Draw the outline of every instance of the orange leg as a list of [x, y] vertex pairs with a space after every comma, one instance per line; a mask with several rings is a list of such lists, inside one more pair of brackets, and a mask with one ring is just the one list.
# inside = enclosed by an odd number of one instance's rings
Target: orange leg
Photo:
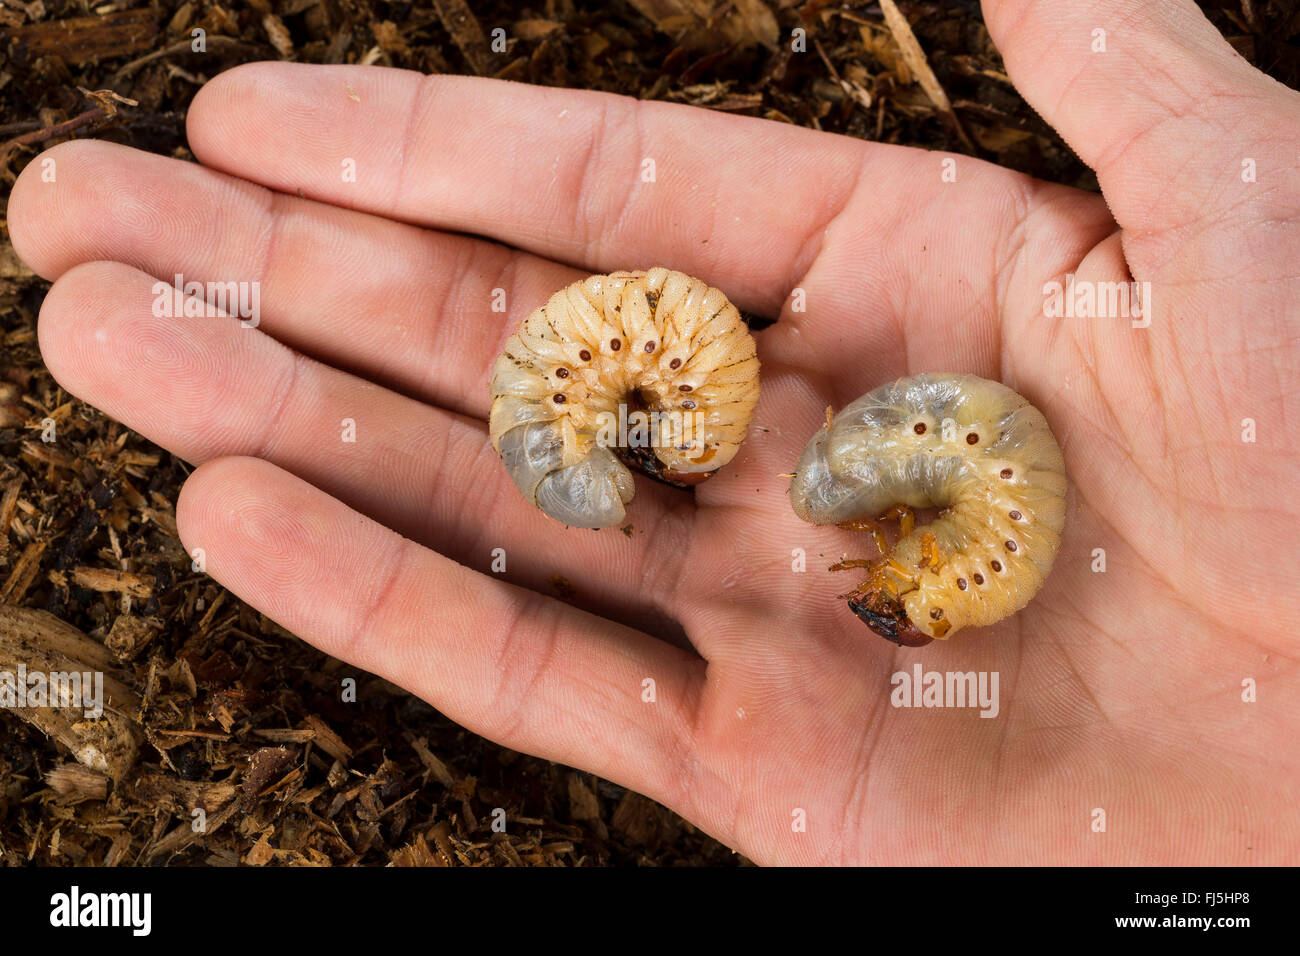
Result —
[[872, 568], [876, 562], [868, 559], [849, 559], [837, 563], [829, 567], [829, 571], [841, 571], [856, 568]]
[[[884, 530], [878, 522], [898, 519], [901, 536], [905, 538], [914, 533], [916, 527], [915, 514], [910, 507], [900, 504], [891, 507], [876, 519], [855, 519], [838, 524], [841, 529], [870, 532], [881, 556], [871, 561], [859, 559], [842, 561], [830, 568], [834, 571], [862, 567], [868, 574], [855, 590], [840, 596], [848, 599], [850, 609], [877, 633], [898, 644], [918, 646], [928, 643], [932, 637], [916, 628], [908, 619], [901, 597], [919, 586], [921, 574], [916, 569], [906, 567], [889, 557], [890, 549]], [[937, 569], [943, 564], [943, 558], [934, 535], [925, 531], [921, 540], [922, 557], [917, 567], [923, 572], [926, 568]], [[950, 624], [942, 621], [932, 625], [932, 631], [946, 632]]]
[[[832, 572], [855, 568], [866, 569], [868, 573], [856, 589], [841, 597], [861, 596], [868, 602], [896, 602], [900, 594], [910, 590], [917, 585], [918, 577], [915, 571], [889, 558], [890, 549], [884, 529], [879, 522], [898, 519], [902, 537], [910, 535], [915, 530], [915, 514], [909, 506], [899, 504], [891, 507], [877, 519], [859, 518], [839, 523], [838, 527], [853, 531], [866, 531], [871, 534], [880, 556], [875, 560], [847, 559], [829, 567]], [[929, 566], [938, 567], [941, 561], [934, 535], [926, 533], [922, 539], [923, 559], [919, 566], [923, 568]]]
[[868, 575], [851, 594], [879, 594], [894, 598], [915, 586], [917, 578], [914, 572], [891, 559], [883, 558], [872, 561], [848, 560], [831, 567], [830, 570], [843, 570], [856, 567], [867, 569]]
[[900, 535], [905, 538], [912, 533], [915, 527], [915, 515], [911, 508], [902, 504], [893, 506], [881, 515], [878, 520], [899, 520]]
[[926, 532], [922, 534], [921, 542], [922, 558], [918, 565], [921, 569], [928, 567], [938, 570], [944, 562], [936, 539], [932, 533]]
[[866, 531], [870, 533], [880, 555], [886, 555], [890, 550], [884, 530], [876, 520], [861, 518], [842, 522], [837, 526], [845, 530], [856, 531]]
[[904, 567], [892, 560], [887, 561], [887, 568], [900, 580], [907, 583], [916, 583], [916, 575], [907, 568]]
[[877, 548], [882, 556], [887, 555], [890, 551], [885, 532], [880, 522], [898, 519], [901, 537], [906, 537], [912, 533], [915, 527], [915, 514], [909, 506], [899, 504], [892, 507], [875, 519], [863, 518], [852, 519], [839, 523], [837, 527], [852, 531], [866, 531], [870, 533]]

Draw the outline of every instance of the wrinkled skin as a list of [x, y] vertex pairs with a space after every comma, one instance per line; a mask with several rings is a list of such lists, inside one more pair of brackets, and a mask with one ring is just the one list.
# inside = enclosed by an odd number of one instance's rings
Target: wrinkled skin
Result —
[[[471, 79], [358, 68], [255, 64], [219, 75], [198, 94], [187, 125], [201, 167], [91, 141], [56, 146], [57, 183], [42, 183], [34, 161], [15, 186], [9, 220], [18, 255], [55, 283], [40, 312], [40, 347], [65, 388], [199, 466], [182, 491], [176, 514], [186, 548], [203, 547], [214, 578], [317, 647], [408, 688], [469, 728], [511, 747], [581, 767], [647, 793], [758, 862], [1297, 863], [1300, 835], [1297, 520], [1300, 97], [1252, 70], [1186, 0], [1137, 5], [1119, 0], [988, 0], [986, 18], [1016, 86], [1097, 171], [1106, 200], [957, 156], [957, 182], [942, 182], [941, 156], [678, 106]], [[1029, 608], [997, 627], [911, 650], [882, 642], [835, 598], [855, 582], [824, 569], [842, 555], [871, 556], [867, 535], [805, 525], [790, 512], [784, 478], [825, 413], [886, 380], [923, 370], [961, 370], [1007, 382], [1043, 411], [1061, 442], [1071, 480], [1066, 536], [1053, 575]], [[658, 264], [702, 276], [750, 311], [780, 318], [758, 337], [764, 393], [742, 455], [691, 495], [640, 479], [629, 534], [564, 529], [520, 499], [486, 439], [486, 372], [523, 314], [584, 273]], [[889, 675], [918, 661], [931, 670], [997, 670], [1000, 713], [891, 708]], [[1043, 317], [1043, 284], [1071, 273], [1090, 281], [1149, 280], [1156, 300], [1152, 323]], [[180, 272], [189, 280], [261, 280], [261, 323], [153, 317], [151, 284]], [[583, 611], [544, 595], [553, 574], [569, 579]], [[677, 620], [699, 656], [663, 640]], [[507, 574], [483, 574], [496, 547], [507, 549]], [[1110, 53], [1088, 52], [1096, 26], [1107, 28]], [[639, 182], [642, 158], [656, 158], [657, 182]], [[339, 442], [342, 419], [357, 420], [357, 442]], [[506, 290], [508, 313], [491, 312], [492, 289]], [[807, 572], [791, 573], [794, 548], [807, 550]], [[807, 312], [790, 311], [793, 288], [806, 291]], [[357, 182], [339, 176], [346, 157], [357, 160]], [[1258, 181], [1242, 182], [1242, 160], [1253, 159]], [[1244, 418], [1256, 422], [1257, 442], [1242, 442]]]

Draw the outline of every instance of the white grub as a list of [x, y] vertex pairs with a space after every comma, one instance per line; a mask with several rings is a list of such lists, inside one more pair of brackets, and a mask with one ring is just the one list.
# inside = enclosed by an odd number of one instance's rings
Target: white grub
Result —
[[[999, 383], [964, 374], [925, 373], [883, 385], [848, 405], [813, 437], [803, 453], [790, 488], [791, 505], [800, 518], [813, 523], [869, 526], [882, 515], [904, 518], [903, 536], [891, 550], [865, 565], [867, 577], [850, 598], [850, 607], [880, 635], [909, 646], [951, 636], [965, 626], [988, 626], [1022, 609], [1041, 587], [1054, 562], [1064, 525], [1066, 480], [1063, 455], [1043, 415], [1016, 392]], [[935, 522], [909, 529], [911, 508], [944, 508]]]
[[526, 317], [495, 363], [491, 381], [490, 438], [524, 497], [552, 517], [575, 527], [598, 528], [621, 524], [634, 491], [632, 476], [611, 440], [611, 425], [642, 410], [654, 426], [644, 430], [648, 446], [637, 461], [651, 474], [677, 484], [695, 484], [729, 462], [744, 439], [759, 393], [756, 346], [740, 313], [719, 290], [682, 273], [658, 267], [644, 272], [622, 272], [588, 277], [561, 290]]

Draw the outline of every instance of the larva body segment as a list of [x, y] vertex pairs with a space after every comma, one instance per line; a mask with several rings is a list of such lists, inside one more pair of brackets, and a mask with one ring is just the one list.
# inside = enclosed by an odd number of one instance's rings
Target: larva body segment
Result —
[[914, 645], [952, 636], [963, 627], [990, 625], [1023, 608], [1040, 588], [1054, 563], [1064, 523], [1066, 482], [1063, 455], [1043, 415], [1018, 394], [1000, 383], [965, 374], [925, 373], [883, 385], [849, 404], [808, 442], [790, 489], [791, 504], [799, 518], [817, 524], [851, 524], [862, 527], [897, 507], [944, 509], [935, 521], [912, 530], [909, 511], [898, 544], [878, 559], [845, 565], [866, 568], [868, 577], [849, 599], [850, 607], [878, 633], [898, 643]]
[[682, 273], [656, 267], [645, 272], [619, 272], [588, 277], [561, 290], [525, 318], [496, 361], [491, 380], [490, 438], [514, 481], [527, 498], [552, 517], [576, 527], [599, 528], [620, 524], [635, 490], [625, 460], [655, 477], [677, 484], [696, 484], [730, 461], [744, 439], [759, 393], [756, 346], [740, 313], [719, 290]]

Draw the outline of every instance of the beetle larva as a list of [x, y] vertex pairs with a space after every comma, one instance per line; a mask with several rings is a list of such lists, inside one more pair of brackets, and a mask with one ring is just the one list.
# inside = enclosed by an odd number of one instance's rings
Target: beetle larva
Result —
[[490, 437], [512, 478], [527, 498], [549, 515], [574, 527], [599, 528], [620, 523], [633, 496], [633, 478], [624, 461], [659, 479], [683, 486], [700, 482], [731, 460], [745, 436], [759, 393], [756, 347], [743, 318], [722, 292], [680, 272], [657, 267], [646, 271], [595, 275], [560, 290], [525, 319], [495, 363], [491, 383]]
[[[850, 608], [878, 634], [911, 647], [951, 636], [965, 626], [987, 626], [1023, 608], [1040, 588], [1054, 562], [1064, 524], [1066, 480], [1062, 453], [1043, 415], [1019, 395], [1002, 384], [970, 375], [928, 373], [900, 379], [871, 391], [848, 405], [812, 438], [802, 456], [789, 492], [792, 506], [803, 521], [871, 530], [881, 553], [875, 560], [846, 561], [832, 569], [866, 568], [867, 579], [848, 596]], [[900, 518], [901, 539], [890, 549], [874, 519]], [[932, 523], [915, 528], [911, 508], [944, 508]]]

